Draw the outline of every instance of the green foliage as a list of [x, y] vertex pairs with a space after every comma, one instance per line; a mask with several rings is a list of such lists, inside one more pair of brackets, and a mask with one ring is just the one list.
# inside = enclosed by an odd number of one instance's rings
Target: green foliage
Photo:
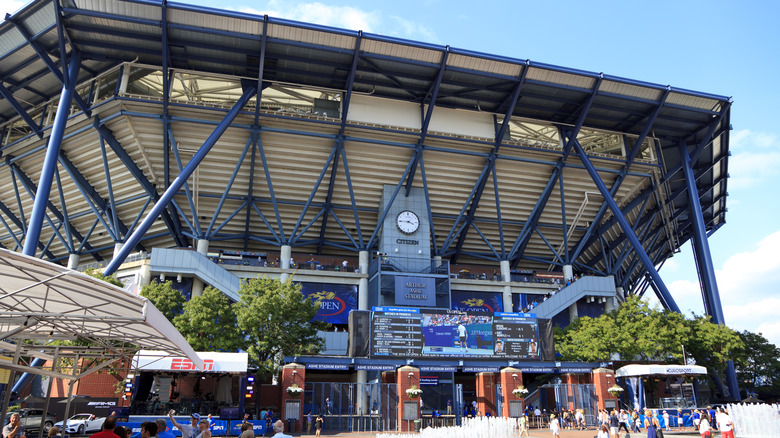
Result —
[[236, 315], [227, 296], [220, 291], [212, 287], [207, 287], [200, 296], [195, 296], [183, 306], [183, 313], [174, 317], [174, 325], [196, 351], [228, 351], [233, 352], [243, 347], [243, 340], [237, 327]]
[[576, 319], [566, 329], [555, 331], [556, 351], [563, 356], [563, 360], [580, 361], [608, 361], [617, 353], [622, 360], [645, 362], [652, 361], [683, 363], [682, 348], [699, 364], [706, 366], [714, 373], [722, 376], [727, 362], [740, 349], [742, 344], [737, 333], [727, 327], [711, 323], [708, 318], [695, 316], [688, 320], [680, 313], [653, 308], [637, 297], [629, 296], [618, 309], [594, 319], [586, 317]]
[[754, 333], [747, 331], [738, 333], [745, 347], [734, 355], [735, 366], [739, 383], [745, 389], [752, 392], [761, 392], [776, 395], [780, 392], [780, 348], [771, 343], [760, 333]]
[[89, 268], [84, 271], [84, 273], [95, 278], [99, 279], [116, 286], [123, 288], [126, 286], [113, 275], [107, 276], [103, 275], [103, 271], [93, 268]]
[[317, 331], [326, 329], [328, 324], [312, 320], [320, 306], [308, 298], [304, 300], [300, 285], [296, 285], [290, 280], [283, 283], [279, 280], [266, 277], [245, 280], [239, 291], [240, 301], [233, 306], [237, 317], [238, 326], [246, 340], [250, 364], [263, 372], [275, 372], [284, 356], [317, 353], [322, 347], [322, 341], [317, 335]]
[[173, 288], [170, 280], [162, 283], [157, 281], [153, 281], [142, 288], [140, 295], [148, 299], [167, 319], [173, 323], [175, 317], [182, 313], [185, 299], [181, 292]]

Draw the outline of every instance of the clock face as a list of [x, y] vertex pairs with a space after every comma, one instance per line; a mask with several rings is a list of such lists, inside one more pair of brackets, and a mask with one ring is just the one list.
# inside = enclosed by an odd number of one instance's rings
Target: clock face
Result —
[[406, 210], [399, 213], [396, 219], [396, 224], [398, 228], [402, 233], [407, 234], [412, 234], [418, 230], [420, 225], [420, 220], [418, 216], [413, 212], [409, 210]]

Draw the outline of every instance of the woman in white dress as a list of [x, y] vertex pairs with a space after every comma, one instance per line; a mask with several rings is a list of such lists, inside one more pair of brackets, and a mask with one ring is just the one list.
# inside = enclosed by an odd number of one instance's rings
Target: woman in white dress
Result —
[[551, 432], [552, 430], [553, 438], [560, 438], [560, 425], [558, 419], [555, 414], [551, 414], [550, 427]]

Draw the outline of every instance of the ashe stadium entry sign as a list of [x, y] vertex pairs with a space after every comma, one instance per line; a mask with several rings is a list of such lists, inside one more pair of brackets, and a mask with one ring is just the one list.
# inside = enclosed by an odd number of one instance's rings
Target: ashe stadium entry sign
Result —
[[412, 308], [383, 306], [373, 308], [371, 323], [371, 334], [370, 357], [438, 358], [443, 357], [477, 359], [541, 360], [539, 323], [534, 313], [486, 312]]

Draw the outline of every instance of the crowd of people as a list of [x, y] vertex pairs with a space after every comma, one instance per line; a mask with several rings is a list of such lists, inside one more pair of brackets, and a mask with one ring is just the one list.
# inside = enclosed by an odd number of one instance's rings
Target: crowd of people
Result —
[[[598, 414], [598, 423], [599, 432], [596, 438], [620, 438], [620, 431], [624, 430], [626, 434], [646, 432], [648, 438], [663, 438], [664, 431], [673, 431], [676, 424], [676, 431], [681, 432], [686, 430], [682, 409], [678, 409], [675, 415], [670, 415], [665, 409], [664, 411], [645, 409], [643, 419], [638, 410], [630, 412], [626, 410], [614, 410], [610, 412], [606, 410], [600, 410]], [[734, 438], [734, 424], [725, 407], [715, 409], [709, 407], [705, 409], [695, 409], [690, 415], [693, 427], [703, 438], [712, 438], [713, 431], [717, 430], [721, 432], [722, 438]], [[558, 436], [554, 431], [552, 436]]]

